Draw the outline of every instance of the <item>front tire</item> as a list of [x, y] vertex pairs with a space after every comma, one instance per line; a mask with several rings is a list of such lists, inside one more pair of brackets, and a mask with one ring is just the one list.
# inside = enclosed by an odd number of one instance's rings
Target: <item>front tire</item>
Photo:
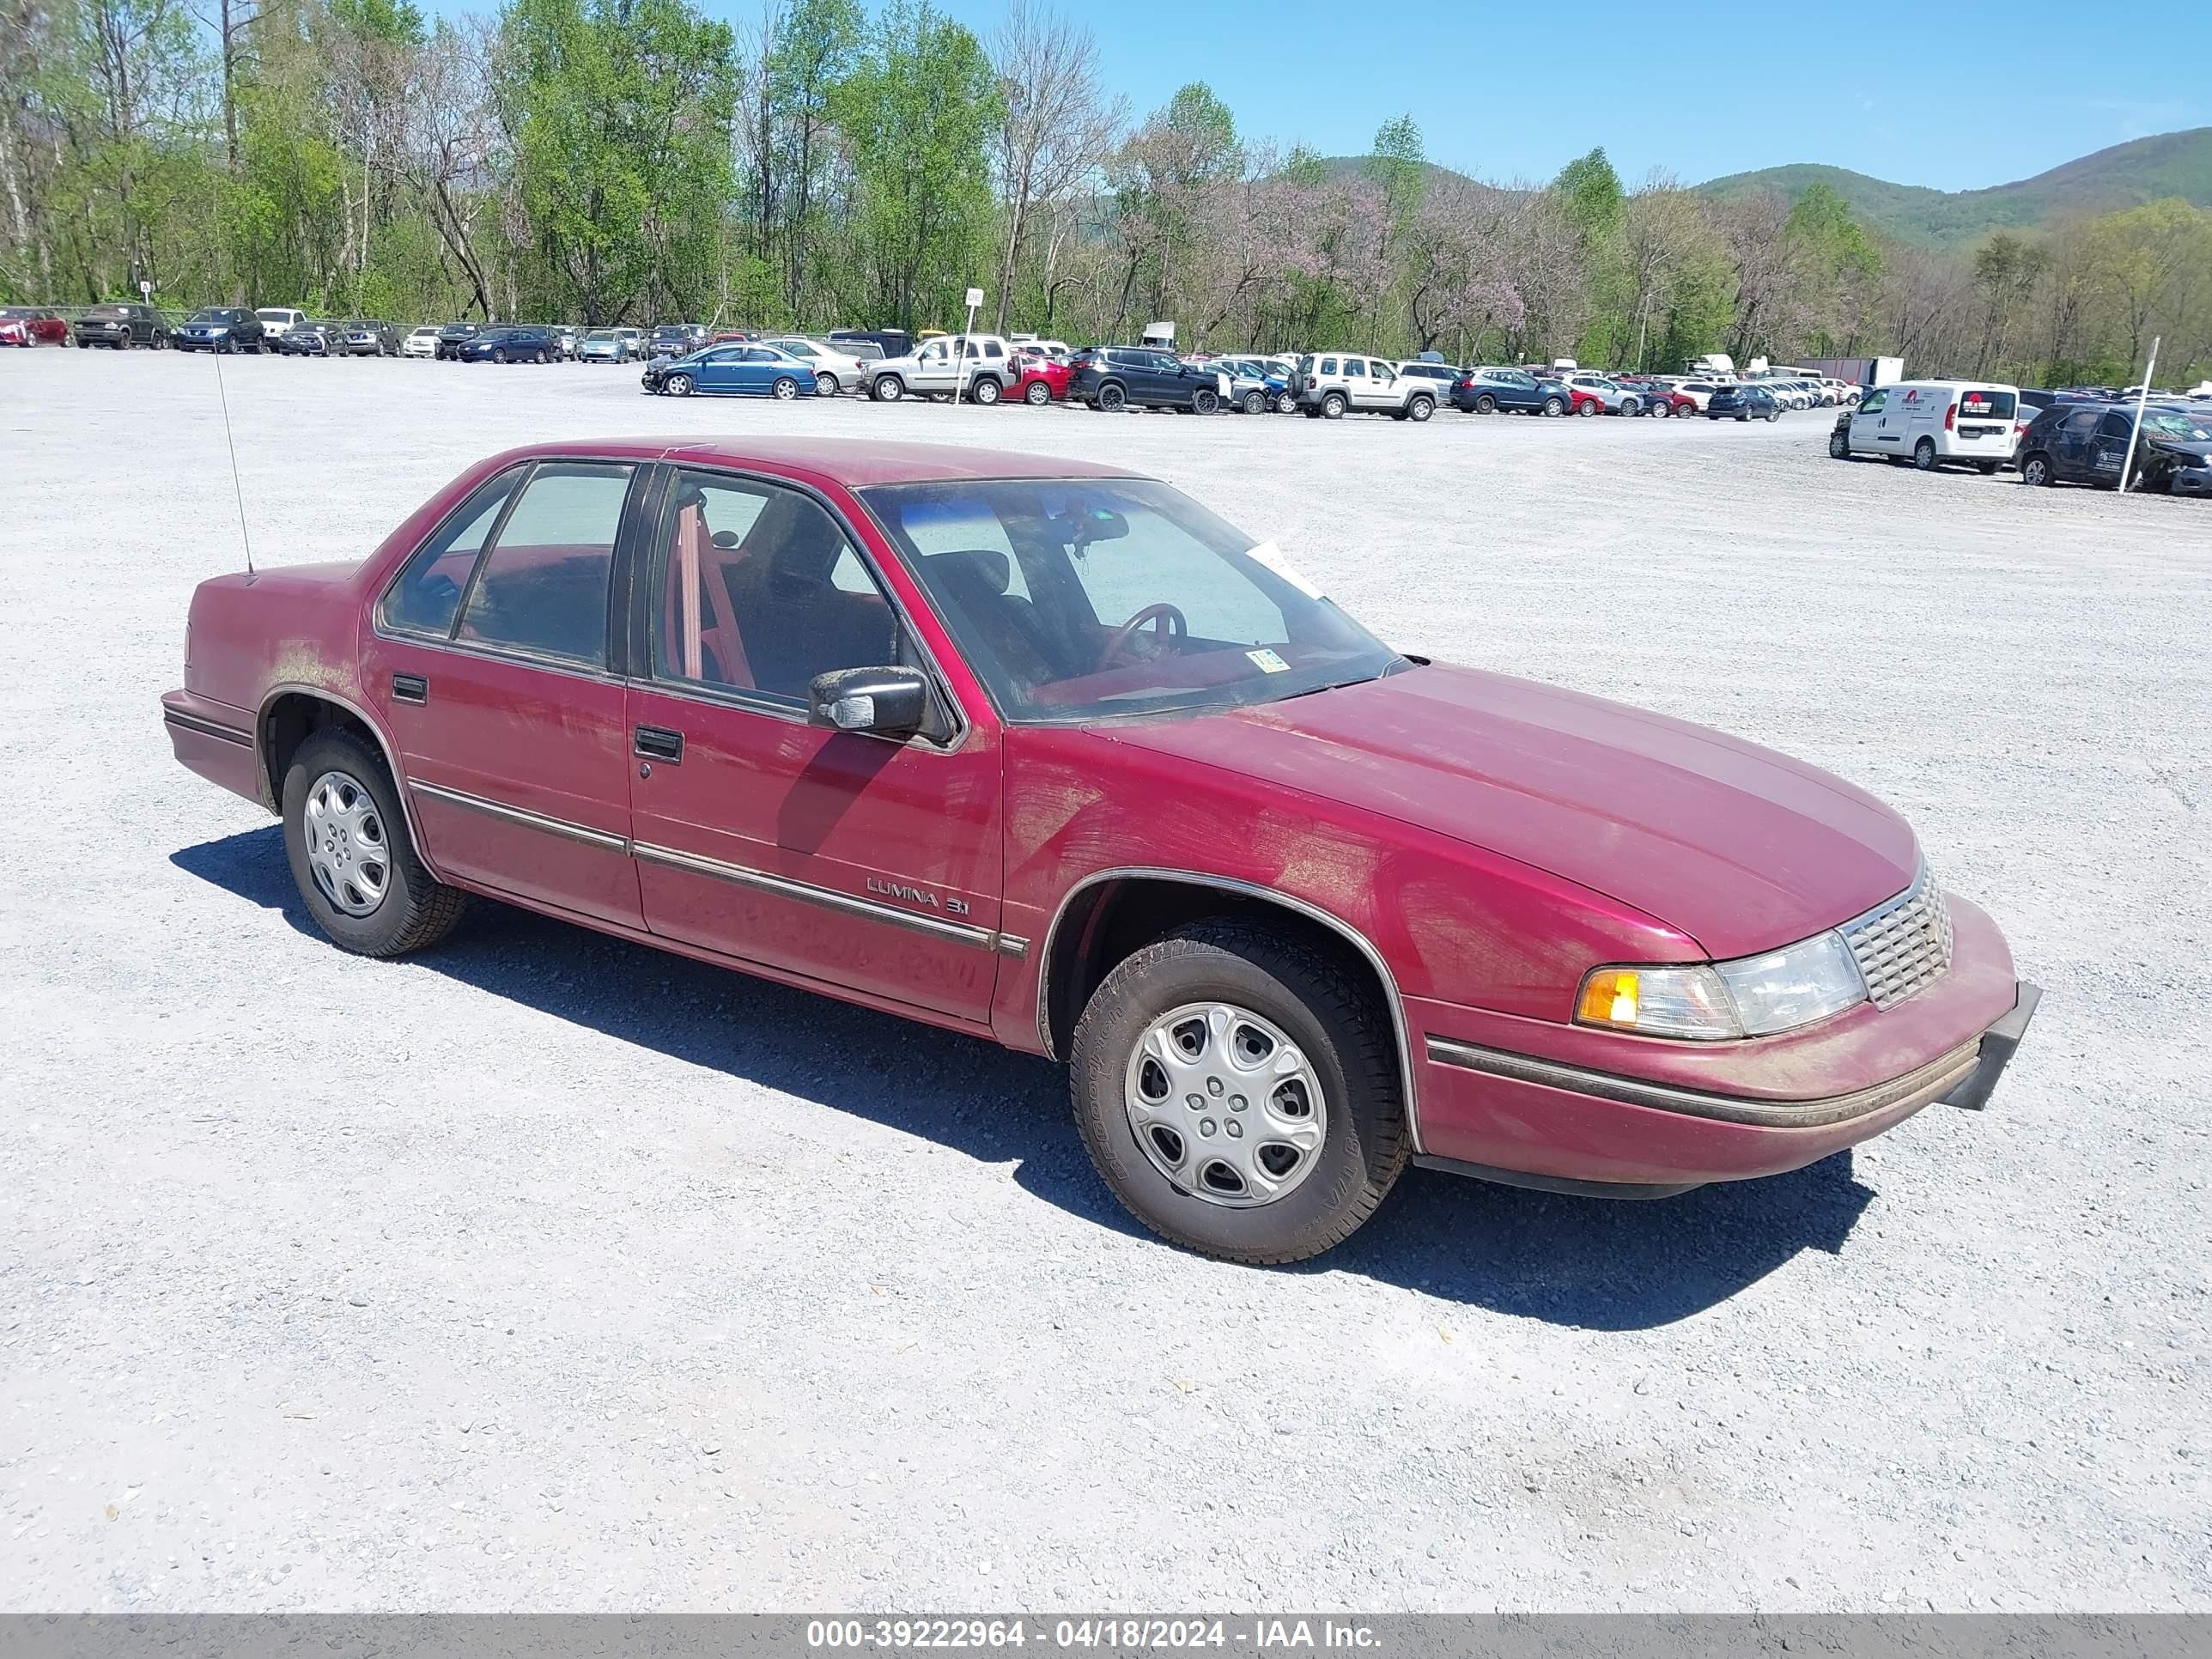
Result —
[[694, 381], [689, 374], [677, 374], [666, 377], [663, 382], [662, 390], [669, 395], [681, 398], [690, 396], [694, 389]]
[[1828, 453], [1832, 459], [1842, 460], [1850, 459], [1850, 451], [1847, 434], [1839, 428], [1831, 431], [1828, 445]]
[[902, 380], [896, 374], [884, 374], [877, 377], [870, 385], [870, 397], [875, 401], [889, 403], [899, 401], [904, 396], [905, 389]]
[[1254, 391], [1247, 394], [1243, 401], [1242, 406], [1245, 414], [1255, 416], [1267, 412], [1268, 402], [1266, 393], [1262, 391]]
[[1207, 921], [1188, 926], [1131, 954], [1109, 975], [1085, 1010], [1072, 1045], [1071, 1085], [1078, 1127], [1101, 1178], [1136, 1218], [1166, 1239], [1208, 1255], [1252, 1265], [1296, 1262], [1328, 1251], [1367, 1220], [1393, 1185], [1410, 1154], [1391, 1021], [1373, 991], [1334, 956], [1261, 924]]
[[283, 793], [283, 819], [288, 860], [303, 901], [319, 928], [343, 950], [373, 957], [391, 957], [424, 948], [443, 938], [461, 918], [466, 896], [434, 880], [416, 856], [402, 806], [381, 757], [368, 743], [349, 732], [327, 729], [303, 742], [287, 771]]
[[1410, 402], [1406, 411], [1407, 417], [1416, 423], [1427, 422], [1434, 414], [1435, 405], [1433, 398], [1425, 395], [1417, 394]]
[[1104, 412], [1119, 412], [1126, 404], [1126, 394], [1124, 390], [1119, 384], [1109, 383], [1099, 390], [1096, 403], [1097, 408]]

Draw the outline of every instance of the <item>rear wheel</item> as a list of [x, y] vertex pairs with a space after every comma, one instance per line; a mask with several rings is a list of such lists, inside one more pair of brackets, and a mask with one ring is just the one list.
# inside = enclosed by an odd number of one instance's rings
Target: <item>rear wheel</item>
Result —
[[308, 911], [320, 930], [343, 949], [369, 957], [393, 957], [425, 947], [447, 935], [463, 913], [465, 895], [434, 881], [415, 852], [401, 804], [380, 757], [366, 741], [347, 731], [320, 732], [303, 743], [287, 771], [283, 793], [283, 815], [288, 862]]
[[1042, 380], [1033, 380], [1025, 387], [1023, 394], [1024, 401], [1031, 406], [1042, 406], [1051, 402], [1051, 390], [1048, 383]]
[[1340, 393], [1333, 392], [1325, 395], [1321, 404], [1322, 418], [1334, 420], [1341, 419], [1346, 412], [1348, 405], [1346, 398]]
[[1916, 444], [1912, 457], [1913, 465], [1920, 471], [1928, 471], [1935, 470], [1937, 459], [1936, 451], [1932, 439], [1923, 438]]
[[1256, 390], [1247, 393], [1241, 401], [1241, 407], [1247, 415], [1260, 415], [1267, 411], [1268, 401], [1265, 392]]
[[997, 380], [986, 377], [975, 381], [969, 389], [969, 397], [974, 403], [981, 406], [994, 406], [1000, 403], [1003, 392]]
[[1139, 1220], [1167, 1239], [1206, 1254], [1251, 1265], [1301, 1261], [1336, 1245], [1371, 1215], [1403, 1169], [1409, 1150], [1389, 1018], [1371, 990], [1334, 957], [1266, 927], [1246, 922], [1199, 922], [1135, 951], [1109, 975], [1085, 1010], [1073, 1042], [1071, 1079], [1075, 1116], [1087, 1150], [1105, 1183]]
[[836, 396], [839, 389], [837, 380], [834, 374], [825, 371], [817, 374], [814, 389], [817, 396], [827, 398]]
[[1577, 416], [1584, 418], [1594, 417], [1599, 411], [1599, 406], [1594, 402], [1586, 400], [1578, 404], [1576, 410]]
[[772, 386], [771, 395], [778, 401], [794, 401], [799, 394], [799, 384], [794, 377], [785, 375], [778, 378]]
[[1652, 404], [1650, 413], [1654, 419], [1670, 419], [1675, 412], [1670, 401], [1659, 401]]
[[903, 397], [905, 391], [904, 384], [899, 376], [887, 374], [879, 375], [871, 383], [869, 390], [872, 400], [887, 403], [898, 401]]
[[1106, 412], [1115, 412], [1124, 409], [1126, 403], [1126, 394], [1123, 386], [1115, 383], [1109, 383], [1100, 388], [1097, 399], [1097, 408]]
[[1541, 414], [1547, 417], [1559, 417], [1565, 411], [1565, 405], [1562, 399], [1555, 396], [1547, 398], [1542, 405]]
[[2054, 483], [2051, 464], [2047, 457], [2039, 453], [2024, 458], [2021, 468], [2021, 482], [2033, 487], [2045, 487]]
[[1474, 401], [1474, 412], [1483, 415], [1488, 415], [1495, 413], [1498, 406], [1495, 398], [1486, 393], [1478, 397]]
[[1766, 412], [1765, 418], [1771, 423], [1780, 420], [1781, 411], [1779, 406], [1771, 407]]

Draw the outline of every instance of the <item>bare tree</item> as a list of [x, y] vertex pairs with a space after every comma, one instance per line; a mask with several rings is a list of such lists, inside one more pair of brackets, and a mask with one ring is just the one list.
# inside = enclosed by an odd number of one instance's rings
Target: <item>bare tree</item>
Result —
[[423, 200], [443, 246], [459, 265], [481, 314], [488, 319], [495, 313], [491, 274], [477, 248], [471, 221], [482, 195], [491, 182], [500, 137], [485, 67], [492, 61], [495, 43], [480, 23], [473, 40], [443, 22], [417, 55], [409, 97], [404, 174]]
[[1014, 0], [994, 45], [1006, 111], [994, 138], [994, 158], [1006, 223], [997, 289], [994, 329], [1003, 333], [1019, 261], [1036, 209], [1059, 204], [1094, 181], [1126, 118], [1126, 104], [1103, 92], [1096, 40], [1090, 32], [1049, 11], [1031, 9], [1029, 0]]

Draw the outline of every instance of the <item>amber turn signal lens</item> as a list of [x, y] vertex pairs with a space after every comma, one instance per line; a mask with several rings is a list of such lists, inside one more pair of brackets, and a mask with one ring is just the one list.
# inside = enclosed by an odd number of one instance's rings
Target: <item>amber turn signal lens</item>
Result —
[[1591, 974], [1583, 984], [1577, 1018], [1587, 1023], [1634, 1026], [1638, 1014], [1638, 975], [1633, 969], [1605, 969]]

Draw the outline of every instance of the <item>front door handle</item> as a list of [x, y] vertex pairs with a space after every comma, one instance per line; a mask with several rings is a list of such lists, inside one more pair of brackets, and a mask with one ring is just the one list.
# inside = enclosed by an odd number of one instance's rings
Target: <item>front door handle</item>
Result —
[[394, 672], [392, 677], [391, 684], [392, 700], [396, 702], [419, 705], [427, 704], [429, 684], [426, 676], [413, 673]]
[[634, 732], [634, 752], [637, 757], [680, 764], [684, 748], [684, 734], [678, 731], [648, 726], [638, 726]]

